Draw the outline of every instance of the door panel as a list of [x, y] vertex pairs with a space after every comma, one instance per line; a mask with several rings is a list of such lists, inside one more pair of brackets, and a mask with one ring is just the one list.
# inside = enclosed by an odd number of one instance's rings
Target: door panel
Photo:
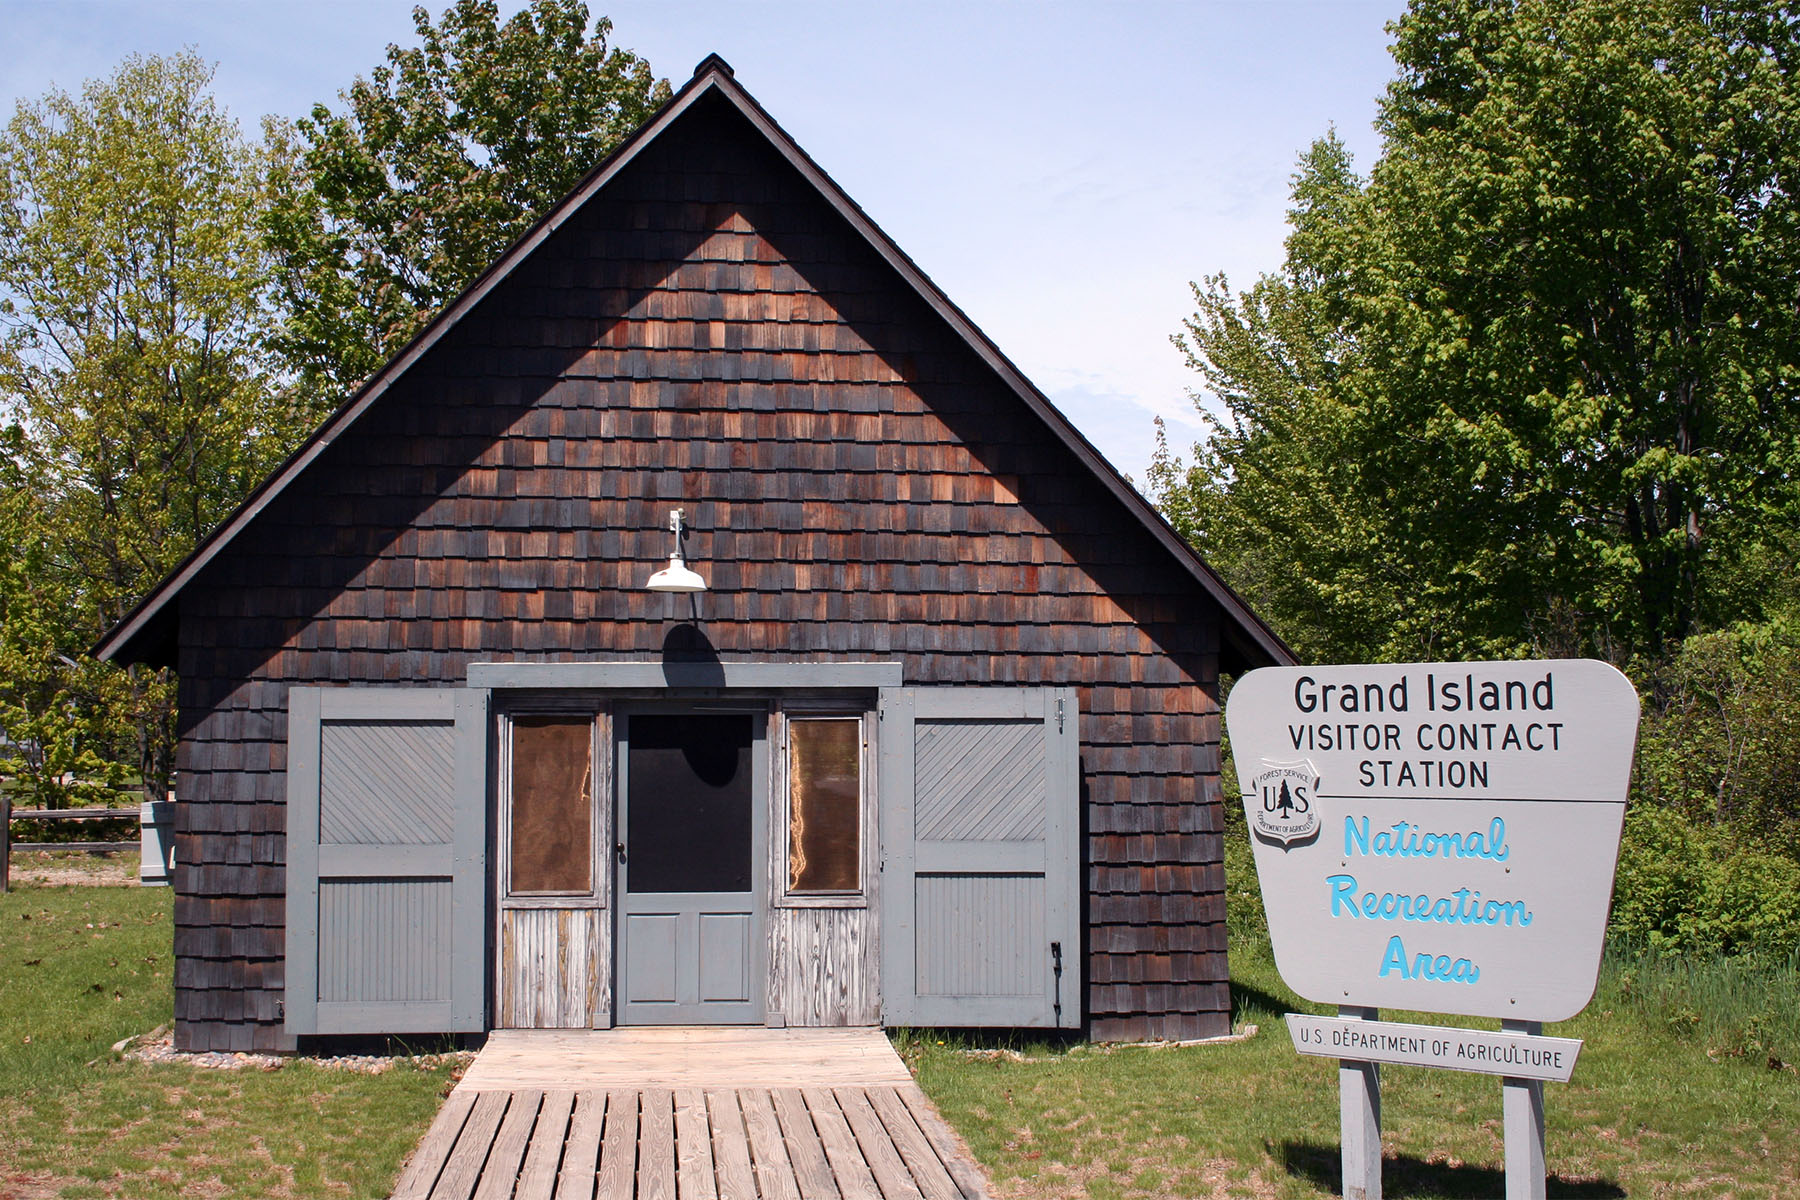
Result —
[[620, 962], [618, 1001], [620, 1023], [759, 1023], [762, 1019], [760, 924], [763, 832], [765, 828], [767, 759], [760, 713], [629, 713], [621, 722], [619, 798], [623, 856], [618, 868]]
[[484, 1030], [486, 782], [488, 694], [479, 689], [295, 688], [288, 695], [286, 964], [285, 1029], [292, 1034], [444, 1033]]
[[677, 978], [678, 974], [675, 951], [679, 938], [680, 913], [628, 913], [624, 919], [626, 929], [623, 939], [625, 964], [622, 974], [626, 984], [621, 994], [638, 1004], [674, 1004], [680, 999]]
[[745, 1003], [751, 1000], [752, 988], [750, 964], [752, 916], [744, 913], [702, 913], [697, 914], [699, 946], [699, 999], [705, 1003]]
[[1077, 1027], [1081, 1019], [1078, 716], [1071, 688], [895, 688], [881, 695], [881, 825], [883, 870], [882, 991], [884, 1022], [890, 1025]]

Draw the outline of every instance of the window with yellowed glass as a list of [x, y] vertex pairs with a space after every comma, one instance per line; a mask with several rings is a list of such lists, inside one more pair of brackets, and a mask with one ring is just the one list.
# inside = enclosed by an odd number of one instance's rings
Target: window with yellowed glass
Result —
[[863, 727], [860, 717], [790, 717], [788, 724], [788, 894], [801, 896], [858, 893], [862, 890]]
[[592, 718], [587, 716], [521, 715], [511, 720], [511, 760], [510, 895], [593, 893], [591, 766]]

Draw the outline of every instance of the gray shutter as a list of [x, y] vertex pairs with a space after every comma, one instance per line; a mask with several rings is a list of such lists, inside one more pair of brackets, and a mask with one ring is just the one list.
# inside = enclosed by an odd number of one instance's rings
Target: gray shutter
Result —
[[289, 691], [288, 727], [286, 1032], [294, 1034], [478, 1032], [485, 1028], [485, 877], [488, 693], [482, 689], [294, 688]]
[[1081, 1018], [1078, 739], [1075, 692], [1066, 688], [885, 689], [881, 692], [878, 777], [883, 874], [881, 898], [883, 1020], [886, 1025], [1077, 1027]]

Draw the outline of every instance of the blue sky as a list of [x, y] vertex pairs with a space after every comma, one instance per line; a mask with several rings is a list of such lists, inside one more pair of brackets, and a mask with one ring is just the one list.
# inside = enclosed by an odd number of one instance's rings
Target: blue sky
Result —
[[[1369, 125], [1391, 69], [1384, 26], [1403, 9], [1400, 0], [1263, 0], [1164, 2], [821, 3], [784, 0], [589, 0], [614, 20], [614, 43], [635, 50], [678, 86], [707, 53], [720, 52], [767, 109], [1120, 469], [1140, 478], [1152, 450], [1152, 416], [1163, 415], [1180, 446], [1200, 436], [1189, 389], [1196, 381], [1169, 340], [1193, 308], [1187, 282], [1223, 270], [1242, 286], [1280, 263], [1289, 177], [1303, 147], [1335, 126], [1365, 169], [1379, 145]], [[214, 90], [249, 131], [266, 114], [298, 116], [380, 62], [387, 43], [412, 39], [411, 3], [266, 0], [0, 0], [0, 100], [9, 116], [14, 102], [109, 73], [125, 54], [194, 48], [217, 67]]]

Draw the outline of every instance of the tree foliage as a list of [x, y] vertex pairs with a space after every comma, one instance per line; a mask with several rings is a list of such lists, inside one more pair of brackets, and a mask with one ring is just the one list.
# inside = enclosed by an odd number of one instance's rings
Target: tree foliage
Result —
[[1786, 617], [1762, 624], [1745, 624], [1688, 638], [1656, 678], [1663, 694], [1641, 724], [1634, 798], [1679, 812], [1695, 824], [1731, 826], [1748, 837], [1800, 859], [1800, 716], [1793, 699], [1800, 686], [1800, 624]]
[[426, 9], [414, 8], [418, 47], [389, 46], [385, 63], [347, 89], [342, 112], [318, 104], [309, 118], [271, 131], [292, 153], [276, 177], [276, 201], [267, 219], [268, 239], [280, 257], [279, 281], [286, 320], [277, 343], [312, 392], [335, 401], [389, 358], [554, 202], [568, 192], [671, 94], [642, 58], [606, 44], [612, 24], [602, 17], [590, 25], [582, 0], [537, 0], [501, 24], [494, 0], [457, 0], [434, 26]]
[[64, 551], [81, 581], [85, 636], [101, 633], [188, 553], [286, 450], [293, 421], [272, 383], [263, 344], [269, 332], [267, 260], [256, 230], [263, 199], [262, 159], [208, 94], [211, 70], [191, 53], [168, 58], [131, 57], [111, 79], [90, 83], [79, 99], [58, 91], [20, 108], [0, 139], [0, 396], [27, 436], [24, 452], [37, 459]]
[[126, 775], [109, 700], [115, 698], [104, 668], [92, 659], [70, 656], [68, 631], [81, 625], [76, 587], [57, 555], [45, 511], [44, 491], [25, 475], [16, 426], [6, 435], [14, 453], [0, 462], [0, 732], [0, 774], [14, 780], [11, 799], [29, 806], [58, 808], [90, 801], [101, 802], [123, 783]]
[[1393, 28], [1398, 73], [1381, 106], [1382, 156], [1363, 180], [1331, 137], [1302, 158], [1284, 267], [1240, 294], [1217, 277], [1195, 287], [1198, 310], [1178, 340], [1224, 410], [1192, 464], [1162, 455], [1152, 484], [1226, 575], [1307, 655], [1348, 658], [1595, 652], [1619, 662], [1658, 657], [1699, 627], [1759, 613], [1797, 511], [1795, 386], [1800, 356], [1800, 80], [1800, 20], [1785, 2], [1710, 6], [1678, 0], [1416, 0]]
[[[146, 672], [116, 673], [89, 664], [65, 669], [182, 559], [293, 443], [296, 416], [273, 383], [264, 346], [269, 332], [268, 269], [256, 222], [264, 202], [263, 160], [209, 95], [210, 69], [190, 52], [168, 58], [134, 57], [75, 97], [59, 91], [20, 106], [0, 136], [0, 402], [15, 430], [8, 447], [4, 529], [9, 556], [0, 627], [0, 717], [45, 786], [68, 786], [73, 777], [111, 779], [86, 754], [127, 763], [155, 787], [169, 775], [172, 723], [170, 682]], [[56, 714], [90, 714], [54, 730]]]

